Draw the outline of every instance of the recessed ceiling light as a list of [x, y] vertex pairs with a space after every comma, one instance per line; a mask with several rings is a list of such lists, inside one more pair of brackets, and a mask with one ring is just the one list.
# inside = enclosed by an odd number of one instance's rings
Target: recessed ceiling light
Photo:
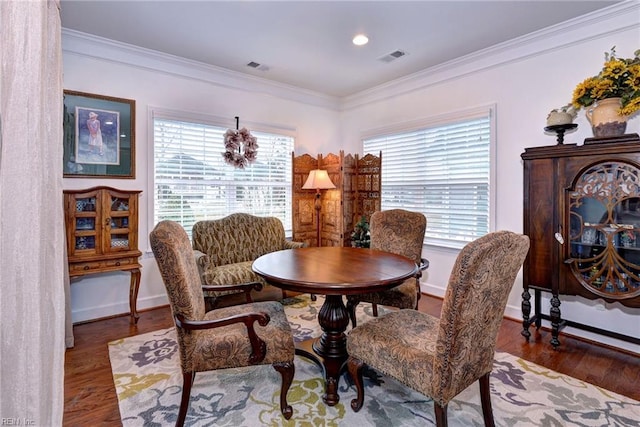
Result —
[[367, 36], [363, 34], [359, 34], [355, 36], [352, 41], [354, 45], [361, 46], [367, 44], [369, 40]]

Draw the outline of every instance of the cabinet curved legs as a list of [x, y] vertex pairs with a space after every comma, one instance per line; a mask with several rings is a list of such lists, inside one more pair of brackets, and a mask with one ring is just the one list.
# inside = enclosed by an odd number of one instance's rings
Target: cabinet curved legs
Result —
[[530, 319], [531, 307], [531, 301], [530, 303], [531, 296], [528, 289], [525, 289], [522, 294], [522, 301], [521, 305], [523, 320], [522, 324], [523, 328], [521, 334], [528, 342], [532, 333], [529, 332], [529, 328], [531, 323]]
[[561, 320], [561, 315], [560, 306], [561, 302], [557, 295], [554, 294], [550, 301], [551, 306], [550, 309], [550, 314], [552, 330], [552, 337], [550, 342], [555, 350], [560, 345], [560, 341], [558, 339], [559, 332]]
[[130, 289], [129, 300], [131, 320], [131, 323], [137, 324], [139, 317], [140, 317], [137, 311], [137, 298], [139, 289], [140, 281], [141, 276], [140, 269], [136, 268], [131, 270]]

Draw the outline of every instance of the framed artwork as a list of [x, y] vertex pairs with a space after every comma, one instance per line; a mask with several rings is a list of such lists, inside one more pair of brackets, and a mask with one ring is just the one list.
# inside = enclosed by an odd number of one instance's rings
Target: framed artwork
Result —
[[64, 90], [64, 114], [63, 118], [64, 136], [63, 177], [135, 178], [135, 101], [131, 100], [87, 93]]

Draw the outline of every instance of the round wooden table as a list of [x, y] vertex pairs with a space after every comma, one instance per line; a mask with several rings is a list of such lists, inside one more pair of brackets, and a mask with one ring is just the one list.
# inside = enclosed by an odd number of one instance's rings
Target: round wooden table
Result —
[[313, 247], [278, 251], [263, 255], [254, 261], [252, 268], [254, 272], [263, 277], [269, 283], [282, 289], [305, 293], [327, 295], [318, 315], [318, 320], [323, 332], [321, 336], [313, 340], [309, 349], [309, 343], [299, 344], [295, 353], [311, 359], [324, 369], [325, 393], [322, 400], [331, 407], [339, 403], [338, 386], [340, 372], [348, 356], [346, 349], [346, 329], [349, 323], [349, 317], [342, 296], [363, 293], [381, 291], [398, 285], [408, 278], [417, 275], [418, 269], [414, 261], [399, 255], [370, 249], [343, 247]]

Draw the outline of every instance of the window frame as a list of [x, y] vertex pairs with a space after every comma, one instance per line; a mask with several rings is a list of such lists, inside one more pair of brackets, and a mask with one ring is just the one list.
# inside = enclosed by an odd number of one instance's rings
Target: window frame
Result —
[[[496, 104], [489, 104], [476, 107], [408, 121], [395, 123], [363, 131], [361, 135], [361, 150], [365, 154], [364, 140], [369, 139], [420, 131], [426, 129], [487, 117], [489, 122], [489, 173], [488, 216], [488, 231], [490, 232], [496, 229], [496, 220], [495, 216], [497, 193], [496, 166], [497, 162], [496, 119]], [[432, 247], [459, 251], [466, 242], [457, 244], [449, 244], [444, 240], [436, 241], [428, 239], [429, 222], [427, 217], [427, 231], [423, 245]], [[384, 168], [385, 155], [383, 151], [382, 158]], [[381, 188], [384, 189], [384, 181]]]
[[[147, 157], [147, 194], [151, 195], [149, 200], [147, 212], [147, 222], [151, 231], [155, 225], [155, 189], [156, 185], [155, 174], [155, 119], [171, 120], [195, 123], [194, 124], [226, 128], [235, 128], [235, 119], [231, 119], [219, 116], [148, 106], [148, 137], [150, 141]], [[248, 128], [253, 132], [271, 133], [293, 138], [293, 146], [289, 155], [291, 156], [295, 149], [295, 144], [297, 133], [296, 129], [292, 127], [248, 121], [241, 121], [240, 126]], [[290, 231], [285, 223], [286, 238], [291, 238], [292, 229]], [[260, 149], [258, 149], [258, 157], [260, 154]], [[222, 157], [223, 147], [220, 152]], [[292, 172], [288, 175], [291, 179]], [[189, 234], [191, 230], [186, 230]]]

